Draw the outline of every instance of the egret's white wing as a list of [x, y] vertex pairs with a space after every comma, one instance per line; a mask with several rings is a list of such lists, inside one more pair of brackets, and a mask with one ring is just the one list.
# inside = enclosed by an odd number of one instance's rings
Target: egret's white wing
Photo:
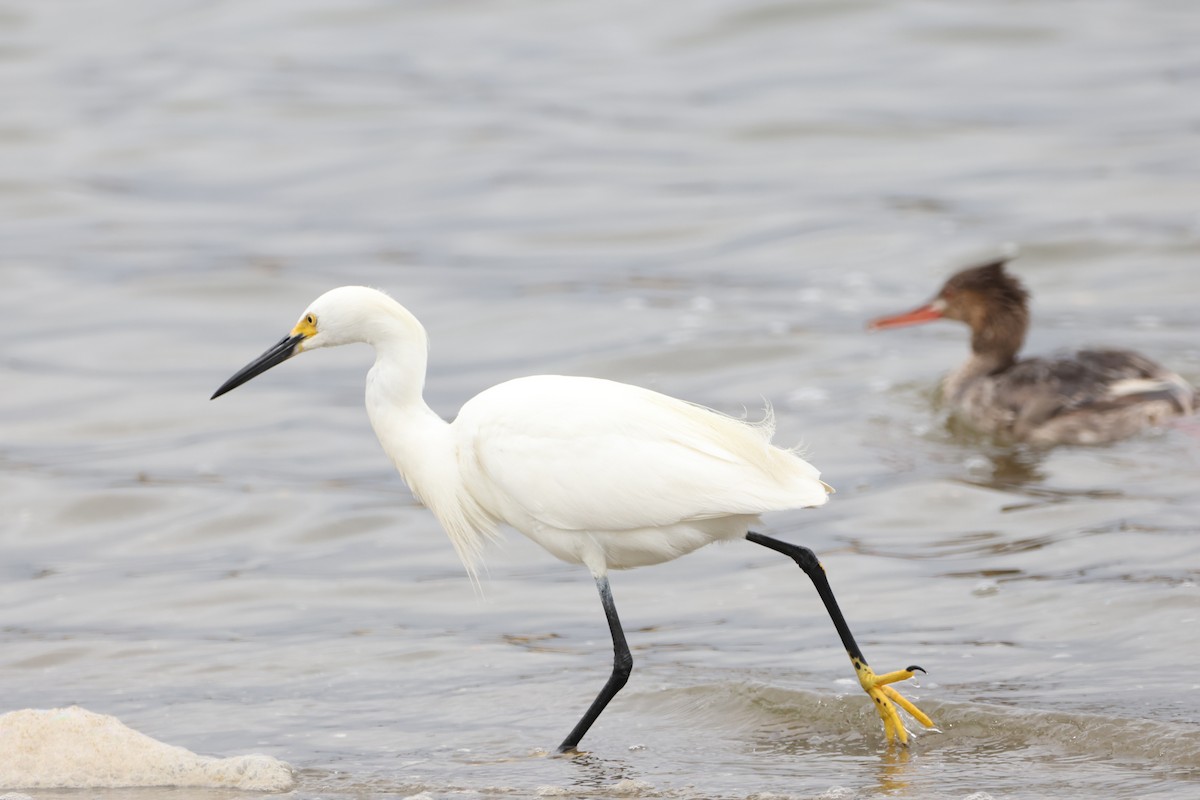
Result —
[[826, 488], [818, 479], [819, 472], [796, 455], [769, 445], [770, 425], [756, 426], [641, 388], [598, 379], [540, 376], [510, 381], [487, 390], [465, 405], [456, 423], [460, 465], [482, 501], [500, 510], [513, 507], [546, 526], [564, 530], [614, 531], [663, 526], [683, 521], [817, 505], [825, 502]]

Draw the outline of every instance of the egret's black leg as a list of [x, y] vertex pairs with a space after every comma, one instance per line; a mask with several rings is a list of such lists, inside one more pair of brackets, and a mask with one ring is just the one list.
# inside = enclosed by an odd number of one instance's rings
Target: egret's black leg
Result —
[[607, 577], [601, 576], [596, 578], [596, 582], [607, 619], [613, 643], [614, 657], [613, 669], [609, 678], [585, 714], [559, 746], [557, 752], [564, 753], [575, 751], [579, 742], [615, 695], [625, 686], [631, 673], [633, 661], [615, 606]]
[[751, 531], [745, 537], [750, 541], [769, 548], [792, 558], [811, 580], [824, 603], [833, 623], [850, 658], [866, 664], [866, 660], [854, 639], [841, 611], [822, 567], [814, 552], [809, 548], [785, 542]]
[[883, 675], [876, 675], [868, 665], [849, 628], [837, 602], [824, 570], [813, 551], [805, 547], [785, 542], [751, 531], [745, 536], [748, 540], [788, 556], [802, 569], [812, 582], [823, 602], [855, 670], [860, 683], [876, 705], [876, 709], [884, 723], [885, 733], [889, 741], [895, 738], [906, 744], [908, 735], [893, 704], [898, 704], [924, 725], [932, 729], [933, 723], [929, 718], [888, 684], [913, 677], [915, 671], [926, 671], [917, 665]]

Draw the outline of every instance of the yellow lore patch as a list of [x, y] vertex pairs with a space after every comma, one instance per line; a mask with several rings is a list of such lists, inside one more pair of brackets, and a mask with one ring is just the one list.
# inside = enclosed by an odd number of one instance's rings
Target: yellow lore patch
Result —
[[[317, 333], [316, 318], [309, 313], [296, 324], [289, 334], [293, 337], [301, 336], [305, 339], [309, 338]], [[303, 341], [299, 341], [296, 346], [298, 351], [303, 349]]]

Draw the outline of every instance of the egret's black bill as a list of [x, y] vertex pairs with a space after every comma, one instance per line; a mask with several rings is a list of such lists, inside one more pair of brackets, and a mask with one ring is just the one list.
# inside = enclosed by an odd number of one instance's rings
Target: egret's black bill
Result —
[[295, 355], [297, 351], [297, 345], [305, 338], [304, 333], [286, 336], [256, 359], [235, 374], [217, 389], [210, 399], [214, 399], [226, 393]]

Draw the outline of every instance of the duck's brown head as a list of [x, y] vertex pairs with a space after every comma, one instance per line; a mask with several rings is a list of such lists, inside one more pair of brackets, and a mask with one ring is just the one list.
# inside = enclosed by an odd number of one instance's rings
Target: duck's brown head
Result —
[[1006, 258], [962, 270], [949, 278], [931, 301], [908, 312], [876, 319], [868, 323], [869, 330], [880, 330], [925, 323], [939, 319], [950, 319], [966, 323], [972, 330], [972, 348], [976, 353], [990, 355], [1010, 364], [1023, 341], [1028, 325], [1028, 293], [1017, 278], [1005, 271]]

